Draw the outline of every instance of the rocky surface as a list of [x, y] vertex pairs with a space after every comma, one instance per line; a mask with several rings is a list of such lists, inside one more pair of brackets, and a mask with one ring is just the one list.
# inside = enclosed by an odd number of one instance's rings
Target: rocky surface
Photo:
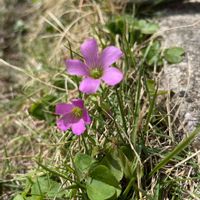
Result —
[[[196, 1], [190, 1], [186, 3], [182, 4], [171, 4], [170, 7], [165, 9], [165, 14], [159, 20], [160, 25], [162, 30], [164, 30], [163, 34], [164, 40], [164, 47], [179, 46], [185, 48], [185, 56], [184, 60], [180, 64], [166, 65], [163, 70], [161, 81], [161, 87], [164, 89], [173, 91], [175, 94], [171, 101], [177, 105], [179, 114], [178, 115], [179, 121], [184, 125], [186, 132], [192, 131], [197, 125], [200, 121], [200, 0]], [[200, 138], [199, 136], [194, 145], [199, 147]]]

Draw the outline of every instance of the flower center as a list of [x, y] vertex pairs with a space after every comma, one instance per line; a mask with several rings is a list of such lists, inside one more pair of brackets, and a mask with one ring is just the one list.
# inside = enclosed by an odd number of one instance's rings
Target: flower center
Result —
[[95, 68], [91, 69], [89, 73], [90, 77], [94, 78], [95, 79], [100, 79], [98, 78], [102, 77], [103, 73], [103, 70], [100, 68]]
[[82, 117], [83, 111], [82, 113], [82, 109], [78, 107], [74, 107], [72, 110], [73, 115], [78, 118]]

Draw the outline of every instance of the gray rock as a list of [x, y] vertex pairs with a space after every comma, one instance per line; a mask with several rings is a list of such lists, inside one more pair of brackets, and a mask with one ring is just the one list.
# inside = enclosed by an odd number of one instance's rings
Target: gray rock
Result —
[[[184, 47], [186, 53], [184, 60], [180, 64], [176, 64], [170, 65], [166, 64], [163, 69], [161, 81], [160, 85], [162, 89], [171, 90], [176, 93], [172, 99], [172, 102], [178, 106], [178, 114], [179, 122], [181, 122], [184, 127], [186, 132], [191, 132], [199, 124], [200, 120], [200, 0], [196, 1], [191, 1], [188, 3], [166, 10], [166, 15], [159, 19], [160, 26], [163, 32], [164, 42], [163, 44], [165, 48], [176, 46]], [[194, 146], [200, 148], [200, 137], [198, 137], [194, 143]]]

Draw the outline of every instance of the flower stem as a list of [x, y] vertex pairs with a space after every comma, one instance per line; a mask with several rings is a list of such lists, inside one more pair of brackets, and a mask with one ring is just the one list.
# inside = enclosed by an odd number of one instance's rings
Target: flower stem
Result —
[[125, 114], [123, 108], [123, 104], [119, 93], [116, 87], [115, 89], [117, 98], [120, 110], [120, 112], [121, 116], [124, 129], [125, 132], [128, 137], [128, 131], [126, 123]]
[[[88, 155], [89, 151], [86, 143], [84, 134], [83, 133], [82, 138], [85, 149], [85, 150]], [[86, 134], [86, 133], [85, 132], [85, 134]]]

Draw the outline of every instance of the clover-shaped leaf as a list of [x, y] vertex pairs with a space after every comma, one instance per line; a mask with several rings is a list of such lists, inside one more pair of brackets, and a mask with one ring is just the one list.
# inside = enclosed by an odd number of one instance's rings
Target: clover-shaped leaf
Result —
[[181, 62], [183, 58], [183, 54], [185, 53], [184, 49], [180, 47], [171, 47], [173, 48], [169, 48], [164, 51], [164, 57], [168, 62], [172, 64], [176, 64]]

